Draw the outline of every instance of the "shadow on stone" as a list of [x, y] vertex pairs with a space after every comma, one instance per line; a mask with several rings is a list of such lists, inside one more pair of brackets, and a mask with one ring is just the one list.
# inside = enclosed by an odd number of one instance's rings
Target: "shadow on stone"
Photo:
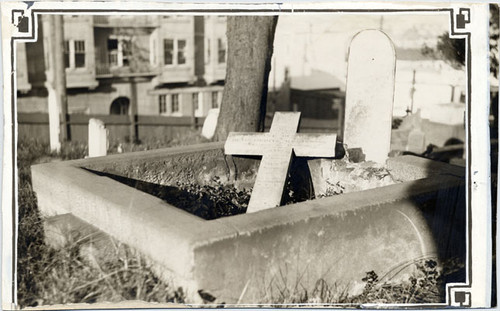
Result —
[[97, 171], [85, 169], [97, 175], [107, 177], [156, 197], [176, 207], [201, 218], [208, 220], [245, 213], [248, 202], [250, 196], [248, 192], [243, 191], [239, 191], [231, 185], [224, 185], [215, 177], [213, 185], [201, 186], [195, 183], [181, 183], [178, 187], [162, 185]]

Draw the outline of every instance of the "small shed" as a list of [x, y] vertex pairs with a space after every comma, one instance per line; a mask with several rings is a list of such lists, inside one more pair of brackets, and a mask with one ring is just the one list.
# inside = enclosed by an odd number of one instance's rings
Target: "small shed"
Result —
[[302, 111], [302, 118], [323, 119], [337, 119], [338, 115], [338, 109], [344, 105], [345, 97], [345, 83], [336, 77], [328, 73], [318, 70], [312, 70], [309, 75], [286, 78], [280, 90], [275, 94], [274, 101], [274, 107], [276, 111]]

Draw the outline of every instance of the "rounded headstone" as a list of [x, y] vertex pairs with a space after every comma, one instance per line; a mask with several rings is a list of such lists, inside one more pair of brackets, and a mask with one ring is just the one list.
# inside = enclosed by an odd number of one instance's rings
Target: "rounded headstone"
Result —
[[208, 139], [212, 139], [215, 133], [216, 128], [219, 114], [219, 109], [210, 109], [202, 127], [202, 136]]
[[384, 163], [388, 157], [390, 146], [395, 77], [395, 66], [396, 62], [394, 45], [386, 34], [378, 30], [366, 30], [358, 33], [352, 40], [349, 50], [344, 127], [344, 142], [350, 149], [361, 148], [367, 161], [374, 161], [380, 163]]

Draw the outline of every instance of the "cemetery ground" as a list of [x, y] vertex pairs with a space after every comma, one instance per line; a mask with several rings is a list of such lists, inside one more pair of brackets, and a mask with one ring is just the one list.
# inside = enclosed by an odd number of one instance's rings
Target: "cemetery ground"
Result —
[[[87, 154], [87, 148], [84, 144], [65, 143], [59, 153], [51, 153], [47, 144], [31, 140], [24, 140], [18, 142], [18, 165], [19, 179], [18, 183], [19, 217], [18, 246], [18, 298], [20, 307], [72, 303], [117, 302], [127, 300], [138, 300], [156, 302], [193, 303], [185, 300], [185, 294], [182, 288], [173, 288], [158, 278], [145, 259], [124, 244], [114, 241], [113, 256], [94, 256], [92, 252], [85, 248], [86, 236], [70, 236], [57, 249], [45, 243], [42, 222], [37, 206], [36, 197], [32, 189], [30, 169], [31, 164], [82, 158]], [[257, 303], [273, 305], [311, 303], [323, 303], [327, 304], [342, 303], [357, 305], [370, 302], [387, 303], [432, 303], [444, 301], [444, 285], [453, 274], [462, 273], [463, 263], [453, 259], [439, 267], [431, 257], [417, 263], [415, 272], [407, 279], [395, 282], [388, 282], [373, 271], [362, 271], [367, 274], [362, 280], [365, 285], [362, 293], [354, 296], [349, 295], [345, 287], [318, 279], [312, 288], [307, 288], [302, 285], [300, 278], [291, 280], [284, 274], [272, 284], [262, 284], [263, 299]], [[125, 151], [147, 150], [203, 141], [196, 133], [191, 133], [186, 137], [167, 142], [149, 142], [138, 145], [123, 143], [120, 147]], [[224, 197], [233, 195], [234, 191], [223, 189], [212, 190], [222, 203]], [[204, 185], [183, 185], [188, 188], [199, 189]], [[115, 153], [119, 144], [114, 144], [110, 151]], [[204, 302], [211, 303], [211, 297], [205, 297]], [[234, 198], [225, 198], [227, 202]]]

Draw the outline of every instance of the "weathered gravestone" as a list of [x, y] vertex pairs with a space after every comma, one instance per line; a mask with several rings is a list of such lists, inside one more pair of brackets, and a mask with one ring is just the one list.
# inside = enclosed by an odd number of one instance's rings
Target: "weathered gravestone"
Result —
[[89, 120], [88, 135], [88, 145], [89, 157], [93, 157], [104, 156], [107, 154], [108, 141], [107, 136], [108, 138], [108, 131], [105, 127], [104, 122], [98, 119], [92, 118]]
[[300, 119], [300, 112], [276, 112], [269, 133], [230, 133], [225, 144], [225, 153], [235, 155], [257, 155], [262, 157], [248, 207], [247, 213], [255, 212], [280, 205], [293, 153], [298, 157], [335, 157], [336, 134], [305, 134], [297, 133]]
[[210, 109], [206, 118], [203, 125], [201, 135], [202, 133], [202, 136], [208, 139], [212, 139], [215, 133], [216, 128], [219, 115], [219, 109]]
[[51, 84], [47, 84], [48, 96], [49, 133], [50, 145], [51, 151], [60, 151], [61, 145], [59, 138], [60, 132], [60, 110], [58, 104], [57, 98], [57, 94]]
[[390, 144], [395, 76], [395, 51], [392, 42], [383, 32], [376, 30], [366, 30], [357, 34], [352, 40], [349, 51], [344, 126], [343, 141], [349, 149], [361, 148], [366, 160], [384, 163], [388, 157], [390, 150]]

